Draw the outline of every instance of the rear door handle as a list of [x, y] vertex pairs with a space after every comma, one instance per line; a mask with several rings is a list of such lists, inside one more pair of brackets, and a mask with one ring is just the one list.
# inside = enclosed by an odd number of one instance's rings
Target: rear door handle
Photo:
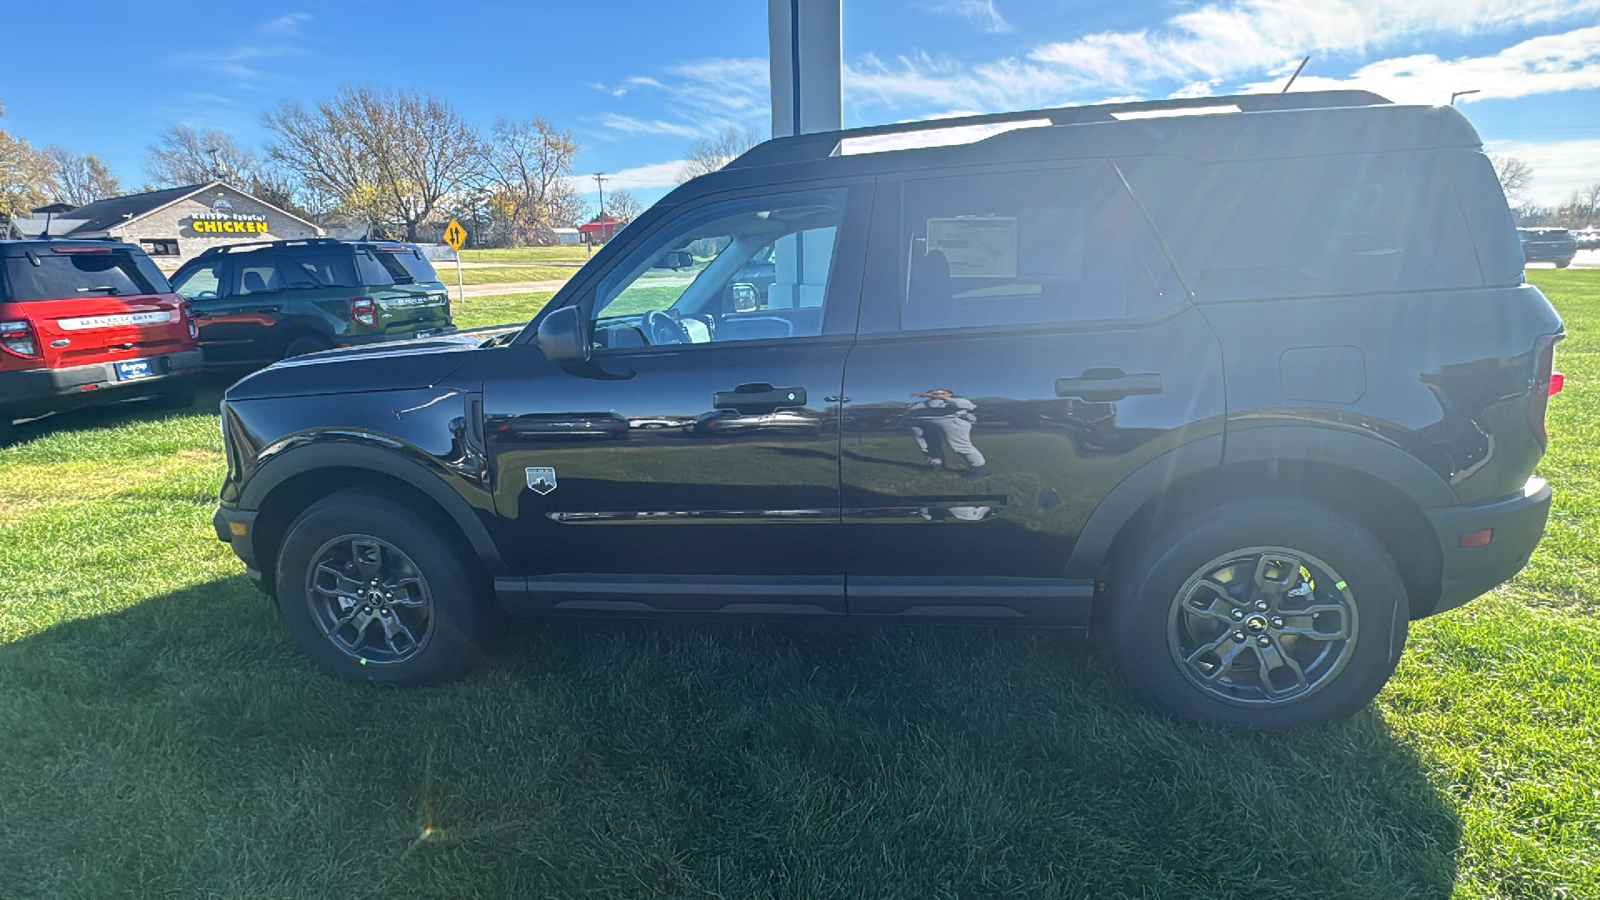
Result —
[[739, 385], [732, 391], [721, 391], [713, 393], [713, 405], [714, 409], [734, 410], [742, 413], [759, 412], [768, 412], [785, 407], [804, 407], [807, 401], [806, 389], [802, 387], [775, 387], [769, 383], [748, 383]]
[[1057, 379], [1055, 387], [1057, 397], [1077, 397], [1088, 401], [1099, 402], [1116, 401], [1135, 394], [1156, 394], [1162, 392], [1162, 379], [1159, 373], [1128, 374], [1118, 368], [1095, 368], [1085, 370], [1079, 377]]

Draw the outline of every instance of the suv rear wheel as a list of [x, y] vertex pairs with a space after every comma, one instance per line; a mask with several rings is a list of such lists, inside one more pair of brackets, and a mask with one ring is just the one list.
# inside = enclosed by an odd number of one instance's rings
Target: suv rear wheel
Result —
[[283, 540], [277, 563], [277, 598], [292, 638], [311, 659], [330, 673], [355, 679], [393, 683], [428, 683], [463, 675], [476, 658], [481, 615], [471, 579], [452, 551], [454, 546], [404, 506], [366, 491], [346, 490], [311, 505], [294, 521]]
[[291, 340], [287, 345], [283, 357], [285, 359], [331, 349], [331, 343], [325, 339], [314, 335], [302, 335]]
[[1171, 527], [1115, 571], [1106, 619], [1117, 663], [1128, 683], [1149, 701], [1180, 717], [1221, 725], [1273, 730], [1323, 722], [1348, 716], [1370, 701], [1389, 678], [1398, 660], [1407, 629], [1405, 588], [1392, 560], [1372, 535], [1324, 508], [1300, 499], [1239, 500], [1199, 512]]

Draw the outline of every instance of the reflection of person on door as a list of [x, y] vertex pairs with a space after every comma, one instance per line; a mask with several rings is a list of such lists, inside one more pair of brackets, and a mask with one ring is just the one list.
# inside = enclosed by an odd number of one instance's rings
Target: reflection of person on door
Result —
[[921, 400], [909, 406], [903, 417], [930, 466], [944, 467], [943, 450], [945, 443], [954, 452], [963, 456], [969, 464], [964, 477], [977, 478], [989, 475], [984, 455], [971, 442], [971, 430], [977, 418], [973, 411], [977, 404], [946, 389], [933, 389], [910, 395]]

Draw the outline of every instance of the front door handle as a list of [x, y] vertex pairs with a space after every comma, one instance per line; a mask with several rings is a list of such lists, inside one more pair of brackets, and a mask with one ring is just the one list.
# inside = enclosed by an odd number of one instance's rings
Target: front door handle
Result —
[[807, 400], [806, 390], [802, 387], [775, 387], [769, 383], [749, 383], [739, 385], [732, 391], [721, 391], [713, 393], [713, 408], [721, 410], [732, 410], [743, 413], [768, 412], [785, 407], [805, 407]]
[[1092, 368], [1084, 371], [1079, 377], [1056, 379], [1055, 388], [1057, 397], [1075, 397], [1094, 402], [1107, 402], [1119, 400], [1134, 394], [1156, 394], [1162, 392], [1162, 379], [1159, 373], [1128, 374], [1119, 368]]

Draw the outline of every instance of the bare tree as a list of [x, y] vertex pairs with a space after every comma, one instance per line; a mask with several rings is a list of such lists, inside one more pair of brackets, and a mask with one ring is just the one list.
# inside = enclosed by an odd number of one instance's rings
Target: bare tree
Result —
[[59, 146], [48, 146], [43, 150], [51, 159], [55, 167], [55, 199], [76, 206], [81, 206], [96, 200], [117, 196], [121, 193], [120, 182], [104, 163], [92, 154], [79, 154]]
[[1592, 226], [1600, 216], [1600, 181], [1575, 190], [1560, 210], [1572, 227], [1583, 228]]
[[763, 140], [754, 129], [730, 126], [716, 136], [696, 140], [687, 150], [684, 164], [678, 175], [678, 183], [685, 182], [695, 177], [716, 171]]
[[[28, 215], [33, 208], [47, 203], [55, 190], [54, 178], [55, 166], [49, 155], [32, 147], [25, 139], [11, 137], [4, 129], [0, 129], [0, 219], [8, 225], [11, 219]], [[4, 109], [0, 108], [0, 119]]]
[[240, 184], [248, 183], [260, 166], [260, 158], [256, 153], [242, 146], [228, 132], [212, 129], [198, 130], [183, 123], [170, 126], [158, 136], [156, 142], [148, 146], [143, 168], [152, 185], [163, 188], [205, 183], [218, 178]]
[[1532, 167], [1523, 160], [1515, 157], [1500, 155], [1490, 155], [1489, 159], [1506, 197], [1514, 204], [1521, 199], [1531, 184], [1533, 173]]
[[380, 226], [393, 225], [403, 230], [407, 240], [417, 240], [419, 228], [482, 175], [484, 166], [478, 137], [449, 103], [431, 95], [367, 86], [347, 85], [309, 110], [291, 99], [263, 116], [262, 123], [279, 137], [267, 146], [269, 158], [297, 176], [310, 190], [332, 200], [341, 210], [362, 214]]
[[618, 189], [608, 196], [608, 215], [625, 223], [630, 222], [636, 218], [644, 209], [643, 205], [636, 199], [628, 189]]
[[488, 174], [494, 185], [494, 193], [489, 203], [495, 217], [503, 222], [510, 243], [548, 243], [554, 239], [553, 228], [570, 218], [579, 200], [569, 179], [578, 145], [569, 131], [558, 128], [542, 117], [518, 121], [502, 117], [497, 119], [485, 150]]

